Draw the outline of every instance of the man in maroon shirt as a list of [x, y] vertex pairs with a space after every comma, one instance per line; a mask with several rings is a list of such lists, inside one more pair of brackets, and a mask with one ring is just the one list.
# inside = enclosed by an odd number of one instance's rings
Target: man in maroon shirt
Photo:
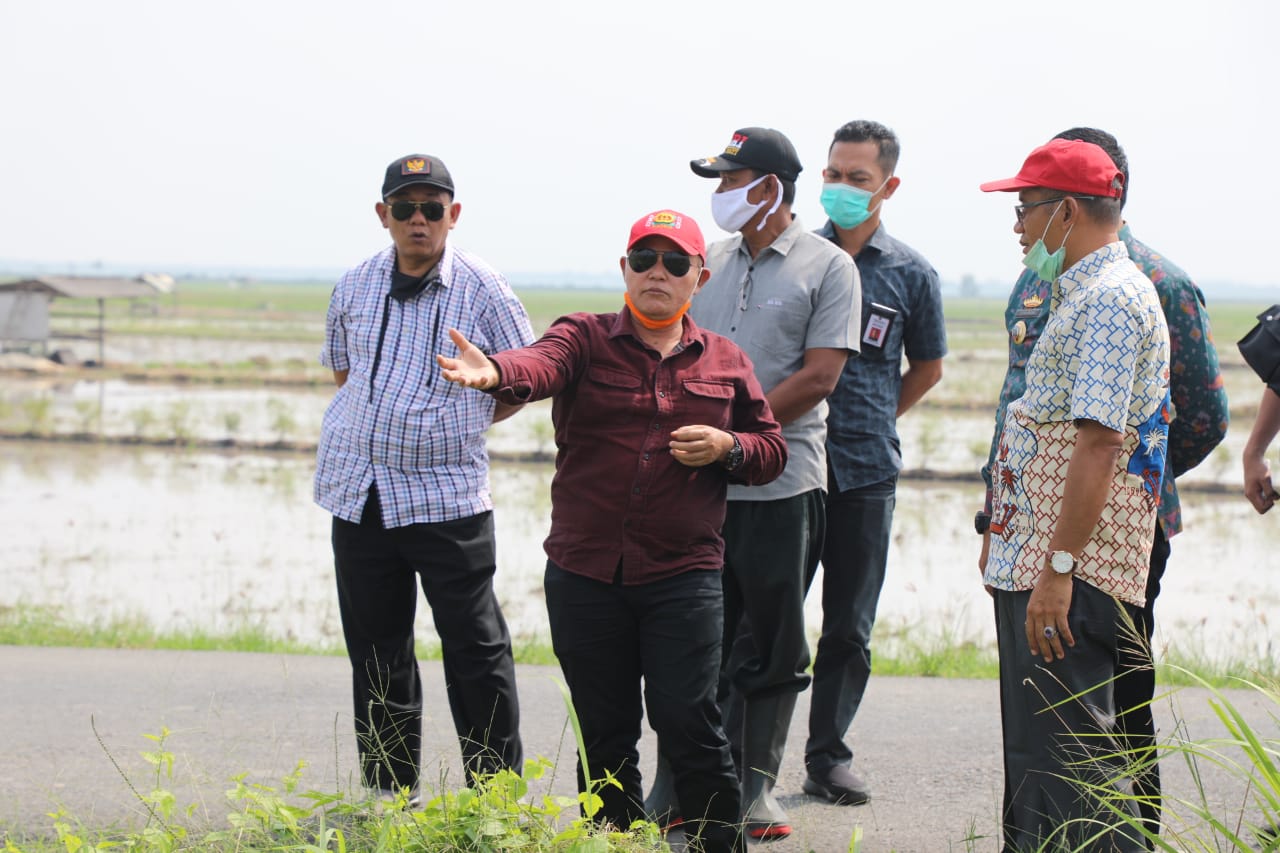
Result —
[[[787, 448], [747, 356], [730, 340], [701, 329], [686, 314], [691, 299], [711, 274], [705, 267], [705, 242], [694, 220], [665, 209], [641, 218], [632, 228], [621, 267], [627, 308], [615, 314], [573, 314], [560, 319], [532, 346], [488, 355], [451, 329], [459, 357], [437, 357], [447, 380], [494, 393], [501, 402], [518, 404], [552, 396], [557, 449], [545, 589], [553, 643], [580, 722], [593, 777], [611, 772], [622, 787], [599, 786], [603, 806], [596, 818], [624, 828], [645, 815], [637, 749], [642, 715], [641, 680], [651, 723], [671, 764], [682, 812], [705, 851], [742, 851], [739, 786], [716, 700], [723, 612], [720, 578], [727, 483], [762, 484], [777, 478], [786, 464]], [[579, 765], [579, 788], [586, 784]]]

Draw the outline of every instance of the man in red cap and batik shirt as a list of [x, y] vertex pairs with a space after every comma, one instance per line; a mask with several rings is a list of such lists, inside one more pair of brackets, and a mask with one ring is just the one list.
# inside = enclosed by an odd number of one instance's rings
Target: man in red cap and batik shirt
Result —
[[983, 184], [982, 190], [1019, 192], [1015, 226], [1028, 266], [1051, 284], [1051, 314], [1027, 364], [1025, 395], [1009, 405], [992, 472], [993, 487], [990, 552], [983, 580], [995, 597], [1000, 668], [1005, 774], [1004, 833], [1005, 851], [1039, 850], [1047, 841], [1070, 850], [1144, 850], [1138, 830], [1125, 823], [1115, 810], [1137, 811], [1107, 795], [1130, 789], [1123, 749], [1114, 741], [1116, 712], [1111, 685], [1120, 670], [1120, 645], [1141, 617], [1170, 420], [1168, 331], [1153, 284], [1133, 264], [1119, 235], [1123, 175], [1101, 147], [1084, 141], [1056, 139], [1032, 152], [1015, 178]]
[[447, 380], [489, 392], [511, 406], [552, 396], [557, 453], [544, 585], [553, 644], [578, 715], [592, 779], [578, 765], [580, 791], [609, 772], [620, 784], [595, 788], [604, 803], [594, 818], [624, 828], [645, 815], [637, 749], [642, 716], [641, 683], [653, 727], [665, 749], [688, 831], [706, 851], [742, 851], [739, 786], [716, 700], [722, 636], [724, 543], [721, 536], [728, 484], [759, 485], [775, 479], [787, 463], [787, 446], [747, 356], [730, 340], [699, 328], [686, 313], [692, 299], [709, 277], [704, 240], [695, 221], [680, 213], [664, 209], [642, 218], [633, 225], [621, 265], [627, 308], [615, 314], [574, 314], [560, 319], [533, 345], [487, 356], [454, 331], [459, 357], [438, 359]]

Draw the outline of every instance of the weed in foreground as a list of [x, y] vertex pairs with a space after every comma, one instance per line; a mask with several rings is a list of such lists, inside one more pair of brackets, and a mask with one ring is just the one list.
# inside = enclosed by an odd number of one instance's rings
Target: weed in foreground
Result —
[[482, 778], [475, 786], [441, 793], [427, 801], [421, 809], [409, 809], [405, 791], [389, 803], [376, 796], [302, 789], [301, 781], [306, 765], [303, 761], [276, 786], [250, 782], [245, 774], [235, 776], [226, 795], [229, 810], [223, 826], [191, 826], [198, 803], [181, 807], [171, 790], [176, 756], [168, 747], [169, 731], [163, 728], [159, 734], [145, 735], [155, 746], [141, 754], [154, 770], [148, 786], [136, 786], [110, 758], [147, 815], [142, 829], [120, 832], [93, 830], [62, 810], [51, 814], [56, 841], [5, 841], [3, 853], [102, 853], [111, 849], [141, 853], [176, 853], [180, 850], [221, 851], [282, 850], [384, 853], [486, 853], [500, 851], [552, 851], [556, 853], [659, 853], [670, 850], [656, 825], [641, 821], [624, 831], [596, 826], [587, 815], [600, 799], [590, 792], [574, 797], [555, 795], [545, 783], [554, 765], [545, 759], [529, 759], [522, 775], [506, 769]]

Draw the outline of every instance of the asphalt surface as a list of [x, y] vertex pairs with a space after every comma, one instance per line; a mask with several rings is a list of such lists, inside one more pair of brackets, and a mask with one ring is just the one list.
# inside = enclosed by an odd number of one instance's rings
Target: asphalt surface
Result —
[[[206, 652], [133, 651], [0, 646], [0, 836], [49, 835], [53, 822], [48, 813], [62, 807], [88, 827], [141, 826], [146, 817], [133, 792], [152, 789], [156, 772], [140, 755], [156, 745], [145, 737], [169, 729], [166, 748], [176, 756], [173, 775], [161, 785], [175, 792], [180, 809], [196, 803], [195, 820], [224, 821], [232, 776], [247, 773], [247, 781], [275, 786], [304, 759], [307, 763], [299, 790], [349, 790], [356, 784], [349, 669], [345, 658]], [[807, 693], [799, 701], [776, 791], [796, 830], [789, 839], [752, 847], [777, 853], [846, 851], [856, 827], [862, 831], [861, 851], [996, 851], [1002, 783], [997, 685], [994, 681], [873, 677], [852, 734], [857, 767], [872, 784], [872, 802], [858, 807], [832, 806], [801, 793]], [[525, 754], [559, 761], [552, 789], [572, 795], [574, 746], [554, 667], [519, 666]], [[462, 777], [438, 662], [421, 665], [428, 702], [424, 734], [424, 777], [455, 788]], [[1156, 704], [1162, 734], [1179, 722], [1197, 740], [1223, 734], [1203, 689], [1184, 689]], [[1275, 704], [1254, 690], [1226, 694], [1263, 737], [1276, 738]], [[1230, 774], [1202, 766], [1208, 799], [1228, 814], [1246, 800], [1245, 784]], [[1198, 801], [1192, 777], [1183, 761], [1164, 762], [1167, 794]], [[641, 745], [643, 772], [652, 772], [654, 738], [649, 731]]]

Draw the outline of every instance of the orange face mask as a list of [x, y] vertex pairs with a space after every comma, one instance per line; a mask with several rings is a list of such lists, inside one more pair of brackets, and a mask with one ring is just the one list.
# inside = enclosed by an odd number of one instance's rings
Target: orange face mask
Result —
[[624, 300], [634, 319], [647, 329], [652, 330], [661, 330], [669, 327], [680, 321], [691, 305], [691, 301], [687, 301], [677, 312], [674, 316], [661, 320], [654, 320], [644, 315], [633, 303], [628, 293], [624, 292]]

